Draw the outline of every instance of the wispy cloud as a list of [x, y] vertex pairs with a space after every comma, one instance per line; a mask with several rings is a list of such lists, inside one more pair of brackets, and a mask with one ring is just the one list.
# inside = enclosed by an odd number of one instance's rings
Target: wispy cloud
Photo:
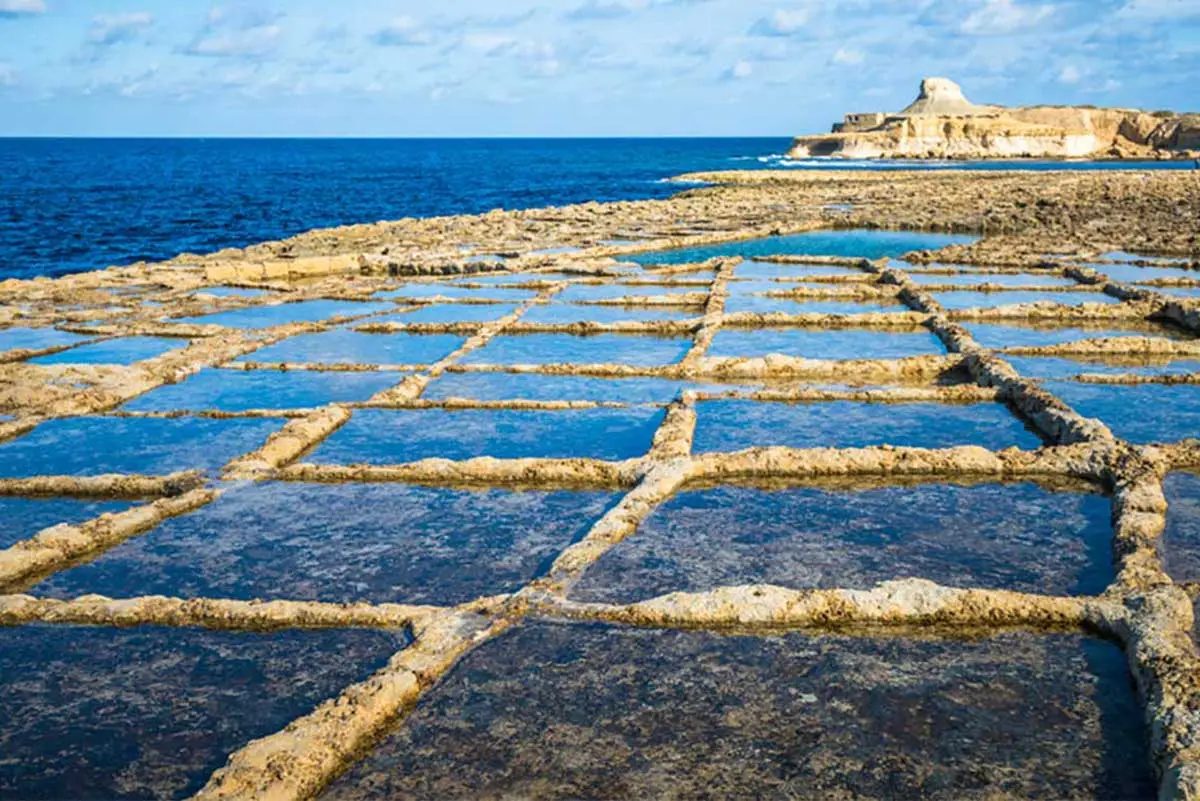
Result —
[[203, 25], [183, 50], [186, 55], [206, 57], [259, 58], [273, 54], [278, 48], [283, 30], [278, 23], [278, 16], [240, 9], [229, 11], [221, 7], [215, 7], [209, 13]]
[[812, 18], [812, 12], [807, 9], [778, 9], [769, 15], [759, 19], [750, 27], [749, 34], [753, 36], [778, 37], [786, 37], [793, 36], [803, 31]]
[[0, 0], [0, 17], [13, 17], [46, 13], [47, 9], [44, 0]]
[[118, 14], [104, 14], [94, 17], [88, 33], [88, 41], [95, 45], [107, 46], [136, 40], [150, 27], [154, 24], [154, 16], [148, 12], [129, 12]]
[[371, 40], [379, 46], [394, 47], [420, 47], [429, 45], [433, 43], [433, 37], [429, 30], [425, 28], [414, 18], [407, 16], [402, 16], [394, 19], [386, 25], [376, 30], [371, 36]]
[[1007, 35], [1034, 28], [1046, 22], [1055, 12], [1055, 7], [1051, 5], [1020, 4], [1014, 0], [985, 0], [984, 5], [974, 11], [965, 18], [959, 27], [960, 32], [967, 35], [982, 36], [994, 36]]

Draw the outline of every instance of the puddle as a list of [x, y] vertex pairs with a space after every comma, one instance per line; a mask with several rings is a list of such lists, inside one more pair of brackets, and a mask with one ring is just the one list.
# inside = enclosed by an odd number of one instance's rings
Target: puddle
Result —
[[686, 382], [652, 378], [598, 378], [583, 376], [492, 373], [446, 373], [431, 383], [421, 398], [437, 400], [454, 397], [489, 401], [514, 400], [552, 401], [556, 400], [666, 404], [671, 402], [685, 389], [713, 392], [738, 390], [749, 391], [758, 388], [763, 382], [739, 385]]
[[220, 420], [197, 418], [152, 419], [93, 417], [78, 417], [45, 421], [31, 432], [0, 446], [0, 478], [52, 475], [92, 476], [113, 473], [160, 475], [193, 469], [216, 470], [238, 456], [259, 449], [271, 433], [283, 427], [285, 420], [269, 419], [240, 419]]
[[549, 273], [527, 273], [499, 273], [467, 276], [456, 280], [455, 283], [469, 283], [500, 286], [530, 282], [561, 281], [582, 278], [580, 274], [555, 272]]
[[505, 257], [494, 254], [480, 254], [467, 257], [464, 261], [469, 264], [504, 264], [507, 260]]
[[762, 294], [774, 292], [783, 292], [797, 288], [797, 285], [775, 281], [758, 279], [750, 280], [732, 280], [726, 283], [731, 299], [750, 294]]
[[391, 334], [370, 334], [347, 329], [337, 329], [316, 333], [298, 335], [261, 349], [235, 360], [239, 362], [278, 363], [412, 365], [432, 364], [454, 352], [466, 341], [466, 337], [456, 335], [395, 333]]
[[945, 350], [940, 341], [931, 331], [903, 332], [884, 330], [846, 329], [831, 330], [817, 329], [781, 329], [748, 330], [724, 329], [717, 333], [707, 355], [716, 358], [758, 357], [773, 354], [824, 360], [889, 359], [929, 354], [944, 354]]
[[591, 567], [571, 593], [575, 600], [626, 604], [678, 591], [699, 592], [722, 586], [769, 584], [796, 589], [825, 588], [869, 589], [884, 581], [916, 577], [955, 587], [997, 589], [1055, 595], [1102, 593], [1114, 576], [1111, 549], [1110, 503], [1104, 496], [1050, 491], [1029, 484], [964, 486], [937, 484], [850, 491], [816, 486], [773, 490], [748, 486], [729, 486], [683, 491], [655, 510], [634, 535], [616, 546]]
[[156, 595], [187, 598], [202, 597], [454, 605], [489, 595], [513, 592], [541, 574], [561, 551], [580, 538], [619, 496], [605, 493], [474, 491], [407, 486], [400, 484], [271, 484], [249, 484], [228, 492], [212, 504], [183, 517], [172, 518], [145, 535], [129, 540], [89, 563], [56, 575], [34, 588], [38, 596], [63, 598], [95, 593], [117, 598]]
[[782, 236], [634, 255], [623, 257], [643, 265], [673, 263], [694, 263], [722, 256], [752, 258], [771, 255], [805, 255], [838, 256], [874, 259], [885, 257], [898, 257], [915, 250], [934, 250], [954, 244], [971, 244], [978, 237], [900, 231], [854, 230], [831, 231], [827, 230], [788, 236]]
[[1023, 273], [1017, 274], [999, 274], [957, 273], [952, 275], [912, 273], [911, 277], [916, 284], [923, 285], [952, 285], [974, 286], [986, 284], [1019, 287], [1073, 286], [1078, 283], [1072, 279], [1048, 274]]
[[1189, 438], [1200, 437], [1200, 386], [1188, 385], [1169, 386], [1161, 385], [1110, 386], [1053, 381], [1045, 383], [1044, 387], [1070, 405], [1082, 415], [1099, 419], [1108, 425], [1115, 435], [1137, 444], [1174, 442]]
[[1116, 282], [1129, 283], [1135, 283], [1154, 279], [1177, 278], [1196, 279], [1200, 278], [1200, 271], [1192, 270], [1181, 267], [1170, 267], [1142, 266], [1134, 264], [1116, 264], [1097, 263], [1084, 265], [1092, 268]]
[[757, 447], [782, 446], [798, 448], [856, 448], [888, 444], [899, 447], [945, 448], [963, 445], [974, 445], [996, 450], [1014, 446], [1036, 450], [1043, 442], [1001, 403], [958, 405], [927, 403], [877, 404], [845, 401], [798, 404], [741, 400], [719, 400], [699, 402], [695, 452], [736, 451]]
[[1200, 286], [1177, 286], [1173, 287], [1167, 286], [1150, 286], [1145, 288], [1159, 293], [1176, 297], [1189, 298], [1200, 298]]
[[1186, 472], [1177, 472], [1166, 475], [1163, 486], [1168, 505], [1167, 524], [1160, 542], [1164, 568], [1170, 577], [1177, 582], [1187, 582], [1200, 581], [1200, 475]]
[[1147, 323], [1118, 328], [1108, 324], [1098, 327], [1005, 324], [1001, 323], [969, 323], [964, 325], [980, 345], [996, 349], [1014, 347], [1043, 347], [1076, 342], [1089, 339], [1132, 337], [1159, 337], [1177, 340], [1186, 340], [1195, 338], [1178, 330]]
[[1009, 633], [975, 641], [796, 635], [762, 637], [545, 622], [528, 622], [468, 655], [368, 757], [330, 785], [323, 801], [405, 798], [977, 798], [1154, 798], [1155, 787], [1141, 713], [1121, 650], [1111, 643], [1076, 635]]
[[62, 331], [52, 328], [39, 328], [17, 327], [0, 330], [0, 352], [15, 350], [41, 350], [50, 348], [67, 346], [88, 340], [88, 337]]
[[701, 309], [690, 310], [675, 308], [671, 309], [641, 308], [618, 306], [592, 306], [557, 303], [532, 306], [521, 318], [521, 323], [554, 324], [570, 324], [578, 322], [610, 323], [614, 322], [633, 321], [685, 320], [700, 317], [702, 313]]
[[29, 363], [42, 364], [107, 364], [130, 365], [137, 362], [158, 357], [169, 351], [187, 348], [191, 340], [172, 338], [132, 336], [112, 339], [81, 346], [57, 353], [31, 359]]
[[660, 366], [674, 364], [681, 360], [691, 347], [693, 340], [686, 338], [670, 338], [646, 335], [603, 334], [583, 336], [564, 334], [519, 334], [497, 336], [481, 349], [470, 353], [461, 360], [463, 364], [556, 364], [561, 363], [584, 364], [617, 363], [639, 366]]
[[1101, 292], [1053, 292], [1019, 291], [985, 292], [969, 291], [931, 292], [932, 297], [947, 310], [960, 310], [976, 308], [992, 308], [1011, 305], [1050, 302], [1066, 306], [1077, 306], [1087, 303], [1100, 303], [1109, 304], [1120, 303], [1118, 299]]
[[1133, 253], [1126, 251], [1113, 251], [1102, 254], [1102, 257], [1108, 259], [1119, 262], [1133, 262], [1141, 260], [1150, 260], [1167, 263], [1175, 263], [1186, 264], [1189, 259], [1182, 257], [1159, 256]]
[[318, 322], [341, 317], [355, 317], [393, 310], [395, 304], [336, 300], [310, 300], [298, 302], [234, 310], [196, 317], [170, 318], [168, 322], [220, 325], [231, 328], [262, 329], [291, 323]]
[[96, 518], [103, 514], [122, 511], [134, 506], [132, 502], [78, 500], [67, 498], [36, 498], [0, 497], [0, 520], [4, 521], [0, 528], [0, 549], [6, 549], [18, 542], [32, 537], [42, 530], [63, 523], [74, 525]]
[[726, 313], [748, 312], [761, 314], [780, 313], [793, 315], [802, 314], [831, 314], [846, 315], [874, 313], [908, 312], [910, 308], [902, 304], [884, 305], [876, 302], [864, 303], [841, 301], [800, 301], [784, 298], [750, 294], [738, 294], [729, 296], [725, 305]]
[[851, 267], [828, 265], [782, 264], [748, 261], [737, 267], [734, 275], [740, 279], [767, 279], [784, 278], [807, 279], [823, 276], [833, 276], [868, 275], [864, 271]]
[[129, 402], [122, 407], [122, 411], [157, 412], [176, 410], [241, 412], [254, 409], [303, 409], [323, 406], [328, 404], [366, 401], [375, 394], [398, 384], [402, 375], [391, 372], [331, 372], [263, 370], [224, 370], [217, 368], [207, 368], [182, 382], [161, 387]]
[[702, 286], [687, 286], [604, 284], [600, 285], [584, 284], [573, 284], [554, 297], [558, 302], [578, 302], [585, 303], [590, 301], [607, 300], [628, 297], [636, 298], [695, 293], [707, 293], [710, 288]]
[[286, 631], [267, 634], [235, 633], [160, 627], [117, 629], [57, 625], [0, 629], [0, 751], [6, 756], [0, 774], [0, 796], [7, 798], [133, 799], [191, 797], [228, 756], [250, 740], [272, 734], [378, 668], [406, 642], [401, 634], [375, 631]]
[[388, 322], [412, 324], [418, 323], [427, 324], [470, 322], [492, 322], [513, 313], [518, 306], [507, 304], [463, 304], [437, 304], [423, 307], [410, 312], [406, 312], [374, 319], [370, 322]]
[[1071, 357], [1021, 357], [1004, 355], [1006, 360], [1025, 377], [1046, 379], [1071, 378], [1084, 373], [1107, 374], [1121, 374], [1128, 373], [1141, 375], [1184, 374], [1200, 371], [1200, 362], [1191, 357], [1191, 361], [1173, 361], [1168, 357], [1154, 357], [1132, 356], [1097, 358]]
[[482, 456], [501, 458], [584, 458], [619, 460], [643, 456], [648, 450], [664, 412], [651, 408], [544, 411], [490, 410], [360, 410], [322, 445], [306, 461], [329, 464], [399, 464], [430, 458], [461, 460]]
[[206, 295], [219, 298], [232, 297], [241, 297], [254, 298], [264, 296], [270, 294], [266, 290], [223, 286], [216, 287], [207, 287], [196, 291], [191, 294], [196, 295]]
[[525, 255], [532, 256], [547, 256], [571, 254], [581, 252], [583, 249], [575, 246], [558, 246], [532, 251]]
[[399, 289], [375, 293], [373, 297], [378, 298], [399, 299], [406, 298], [423, 299], [439, 297], [451, 299], [481, 299], [511, 301], [523, 301], [536, 297], [538, 293], [532, 290], [514, 289], [499, 287], [490, 287], [486, 289], [473, 289], [449, 283], [443, 284], [413, 283], [402, 285]]

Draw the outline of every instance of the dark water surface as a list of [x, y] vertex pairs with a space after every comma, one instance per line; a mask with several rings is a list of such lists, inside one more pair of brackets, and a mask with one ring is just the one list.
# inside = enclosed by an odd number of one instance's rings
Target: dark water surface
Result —
[[583, 202], [667, 197], [682, 188], [662, 180], [690, 171], [779, 168], [826, 169], [1003, 169], [1186, 168], [1188, 163], [1072, 162], [854, 162], [839, 160], [790, 161], [781, 157], [790, 141], [777, 138], [684, 139], [318, 140], [280, 139], [0, 139], [0, 278], [63, 274], [134, 262], [169, 258], [181, 252], [207, 252], [290, 236], [313, 228], [421, 216], [480, 213], [496, 208], [518, 209]]

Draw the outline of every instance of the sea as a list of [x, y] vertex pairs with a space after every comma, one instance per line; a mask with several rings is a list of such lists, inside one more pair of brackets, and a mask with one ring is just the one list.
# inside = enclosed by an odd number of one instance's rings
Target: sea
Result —
[[166, 259], [183, 252], [203, 253], [290, 236], [313, 228], [418, 217], [529, 208], [584, 202], [663, 198], [683, 188], [667, 179], [688, 172], [733, 169], [1102, 169], [1122, 168], [1187, 169], [1192, 163], [1034, 162], [855, 162], [825, 159], [788, 160], [786, 138], [566, 139], [11, 139], [0, 139], [0, 279], [60, 275], [135, 262]]

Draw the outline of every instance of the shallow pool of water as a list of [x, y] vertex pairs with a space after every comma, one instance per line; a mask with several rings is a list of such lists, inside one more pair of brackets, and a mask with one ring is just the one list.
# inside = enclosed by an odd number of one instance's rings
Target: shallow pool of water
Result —
[[776, 255], [806, 255], [839, 256], [874, 259], [885, 257], [898, 257], [915, 250], [937, 249], [954, 244], [967, 244], [976, 241], [977, 237], [900, 231], [856, 230], [820, 231], [796, 235], [782, 236], [642, 254], [624, 257], [643, 265], [698, 262], [717, 257], [736, 256], [750, 259], [761, 256]]
[[194, 295], [206, 295], [219, 298], [230, 297], [246, 297], [251, 298], [260, 297], [269, 294], [266, 290], [225, 286], [216, 286], [214, 287], [206, 287], [191, 293]]
[[1072, 279], [1050, 274], [1030, 273], [1003, 274], [957, 273], [952, 275], [912, 273], [911, 277], [918, 285], [951, 285], [974, 286], [990, 284], [1003, 286], [1020, 287], [1072, 286], [1077, 283]]
[[1169, 576], [1177, 582], [1189, 582], [1200, 581], [1200, 475], [1189, 472], [1176, 472], [1167, 475], [1164, 480], [1163, 489], [1168, 503], [1167, 522], [1160, 544], [1164, 567]]
[[306, 460], [329, 464], [397, 464], [432, 458], [461, 460], [482, 456], [501, 458], [584, 458], [619, 460], [642, 456], [649, 450], [654, 434], [664, 414], [660, 409], [646, 408], [545, 411], [493, 410], [360, 410]]
[[980, 345], [990, 348], [1031, 347], [1043, 347], [1076, 342], [1089, 339], [1136, 337], [1158, 337], [1176, 340], [1195, 339], [1190, 335], [1169, 327], [1146, 323], [1123, 326], [1110, 324], [1099, 326], [1075, 326], [1031, 325], [1012, 323], [968, 323], [964, 325]]
[[815, 277], [834, 276], [869, 276], [864, 271], [851, 267], [831, 265], [797, 264], [782, 264], [767, 262], [747, 261], [735, 268], [735, 277], [741, 279], [811, 279]]
[[0, 478], [48, 475], [91, 476], [112, 473], [160, 475], [192, 469], [215, 470], [236, 457], [260, 448], [271, 433], [280, 429], [286, 421], [275, 419], [135, 418], [78, 417], [48, 420], [26, 435], [0, 445]]
[[241, 309], [194, 317], [172, 318], [169, 322], [219, 325], [232, 328], [260, 329], [292, 323], [309, 322], [319, 322], [336, 318], [355, 317], [387, 311], [395, 308], [394, 304], [337, 300], [310, 300], [305, 301]]
[[46, 580], [32, 590], [39, 596], [63, 598], [98, 592], [109, 597], [147, 596], [289, 599], [337, 602], [460, 604], [481, 596], [512, 592], [542, 573], [559, 552], [581, 537], [619, 496], [592, 492], [518, 492], [503, 490], [459, 490], [388, 484], [312, 484], [272, 483], [246, 485], [230, 490], [217, 501], [190, 514], [174, 518], [82, 565]]
[[482, 348], [467, 355], [460, 361], [465, 364], [586, 364], [617, 363], [640, 366], [662, 366], [677, 363], [690, 349], [693, 340], [684, 337], [671, 338], [646, 335], [603, 334], [582, 336], [565, 334], [520, 334], [497, 336]]
[[346, 329], [336, 329], [323, 332], [294, 336], [239, 358], [237, 362], [277, 363], [413, 365], [433, 364], [457, 350], [467, 339], [461, 335], [396, 333], [390, 334], [375, 334]]
[[874, 359], [891, 359], [930, 354], [944, 354], [945, 350], [940, 341], [932, 332], [925, 330], [919, 332], [855, 329], [835, 329], [777, 328], [773, 329], [724, 329], [717, 333], [707, 354], [714, 358], [734, 358], [757, 357], [775, 354], [812, 359], [835, 360]]
[[1004, 356], [1006, 360], [1019, 372], [1026, 377], [1043, 379], [1070, 378], [1086, 373], [1097, 374], [1134, 374], [1143, 375], [1182, 374], [1200, 372], [1200, 361], [1193, 357], [1188, 357], [1182, 360], [1172, 360], [1166, 357], [1144, 357], [1130, 356], [1099, 358], [1067, 357], [1032, 357]]
[[55, 625], [0, 628], [0, 752], [6, 756], [0, 774], [0, 795], [6, 798], [103, 799], [185, 798], [197, 792], [228, 756], [250, 740], [272, 734], [378, 668], [407, 641], [403, 634], [378, 631], [290, 631], [258, 634], [157, 627], [122, 629]]
[[1040, 447], [1042, 441], [1001, 403], [958, 405], [927, 403], [877, 404], [845, 401], [795, 404], [736, 400], [714, 400], [699, 403], [695, 445], [695, 452], [736, 451], [757, 447], [780, 446], [799, 448], [855, 448], [888, 444], [900, 447], [944, 448], [962, 445], [975, 445], [996, 450], [1016, 446], [1028, 449]]
[[795, 589], [826, 588], [869, 589], [886, 580], [920, 577], [952, 587], [998, 589], [1055, 595], [1100, 594], [1113, 578], [1109, 500], [1100, 495], [1051, 491], [1027, 484], [962, 486], [939, 484], [863, 489], [800, 487], [783, 489], [736, 486], [691, 489], [680, 493], [656, 509], [634, 534], [603, 555], [571, 592], [576, 600], [625, 604], [675, 592], [701, 592], [724, 586], [771, 584]]
[[635, 285], [617, 284], [594, 285], [590, 284], [573, 284], [554, 297], [559, 302], [584, 303], [628, 297], [636, 299], [638, 298], [695, 293], [708, 293], [708, 287], [701, 286], [655, 285], [639, 284]]
[[726, 300], [725, 311], [730, 314], [744, 312], [763, 314], [780, 313], [792, 315], [807, 314], [827, 314], [848, 315], [872, 313], [908, 312], [910, 308], [902, 304], [889, 304], [846, 301], [796, 300], [785, 298], [751, 294], [732, 295]]
[[507, 301], [524, 301], [537, 296], [537, 291], [492, 286], [482, 289], [474, 289], [450, 283], [441, 284], [421, 283], [410, 283], [393, 290], [378, 292], [372, 297], [383, 299], [401, 299], [405, 298], [424, 299], [439, 297], [450, 299], [483, 299]]
[[1165, 443], [1200, 437], [1200, 386], [1188, 385], [1169, 386], [1163, 385], [1109, 386], [1060, 381], [1045, 383], [1045, 388], [1059, 397], [1084, 416], [1097, 418], [1106, 423], [1116, 436], [1141, 444], [1156, 442]]
[[436, 400], [454, 397], [481, 400], [514, 400], [554, 401], [558, 400], [665, 404], [674, 401], [685, 388], [709, 392], [746, 391], [759, 387], [763, 382], [740, 384], [722, 384], [678, 381], [653, 378], [596, 378], [586, 376], [490, 373], [447, 373], [432, 382], [421, 397]]
[[978, 640], [903, 639], [792, 634], [764, 637], [530, 621], [468, 655], [364, 761], [352, 767], [323, 793], [325, 801], [412, 797], [461, 798], [1153, 798], [1154, 784], [1142, 719], [1122, 652], [1114, 644], [1077, 635], [1009, 633]]
[[482, 304], [446, 303], [429, 305], [410, 311], [370, 320], [373, 322], [387, 322], [409, 324], [429, 324], [471, 322], [492, 322], [513, 313], [518, 307], [511, 304]]
[[1087, 265], [1115, 282], [1134, 283], [1156, 279], [1175, 278], [1200, 279], [1200, 271], [1177, 267], [1142, 266], [1134, 264], [1116, 264], [1097, 263]]
[[125, 411], [156, 412], [176, 410], [241, 412], [254, 409], [299, 409], [323, 406], [327, 404], [366, 401], [375, 394], [400, 383], [403, 374], [391, 372], [320, 372], [314, 371], [242, 370], [207, 368], [179, 383], [166, 385], [130, 401], [121, 408]]
[[31, 538], [44, 529], [61, 524], [75, 525], [96, 518], [103, 514], [122, 511], [134, 506], [132, 501], [98, 501], [67, 498], [40, 498], [0, 497], [0, 549], [9, 548], [17, 542]]
[[0, 330], [0, 352], [15, 350], [40, 350], [58, 347], [63, 347], [86, 341], [88, 337], [62, 331], [52, 328], [39, 328], [15, 327]]
[[703, 313], [702, 309], [633, 307], [619, 306], [580, 305], [564, 303], [552, 303], [531, 307], [519, 320], [523, 323], [552, 324], [570, 324], [578, 322], [610, 323], [628, 321], [684, 320], [701, 317]]
[[1044, 302], [1051, 302], [1066, 306], [1076, 306], [1088, 303], [1101, 303], [1106, 304], [1119, 303], [1118, 299], [1101, 292], [1053, 292], [1019, 291], [985, 292], [967, 291], [932, 292], [932, 297], [947, 310], [958, 310], [976, 308], [993, 308], [1003, 306]]
[[132, 336], [106, 340], [35, 358], [29, 361], [36, 364], [107, 364], [130, 365], [137, 362], [158, 357], [169, 351], [186, 348], [190, 344], [190, 340], [183, 339], [140, 336]]

